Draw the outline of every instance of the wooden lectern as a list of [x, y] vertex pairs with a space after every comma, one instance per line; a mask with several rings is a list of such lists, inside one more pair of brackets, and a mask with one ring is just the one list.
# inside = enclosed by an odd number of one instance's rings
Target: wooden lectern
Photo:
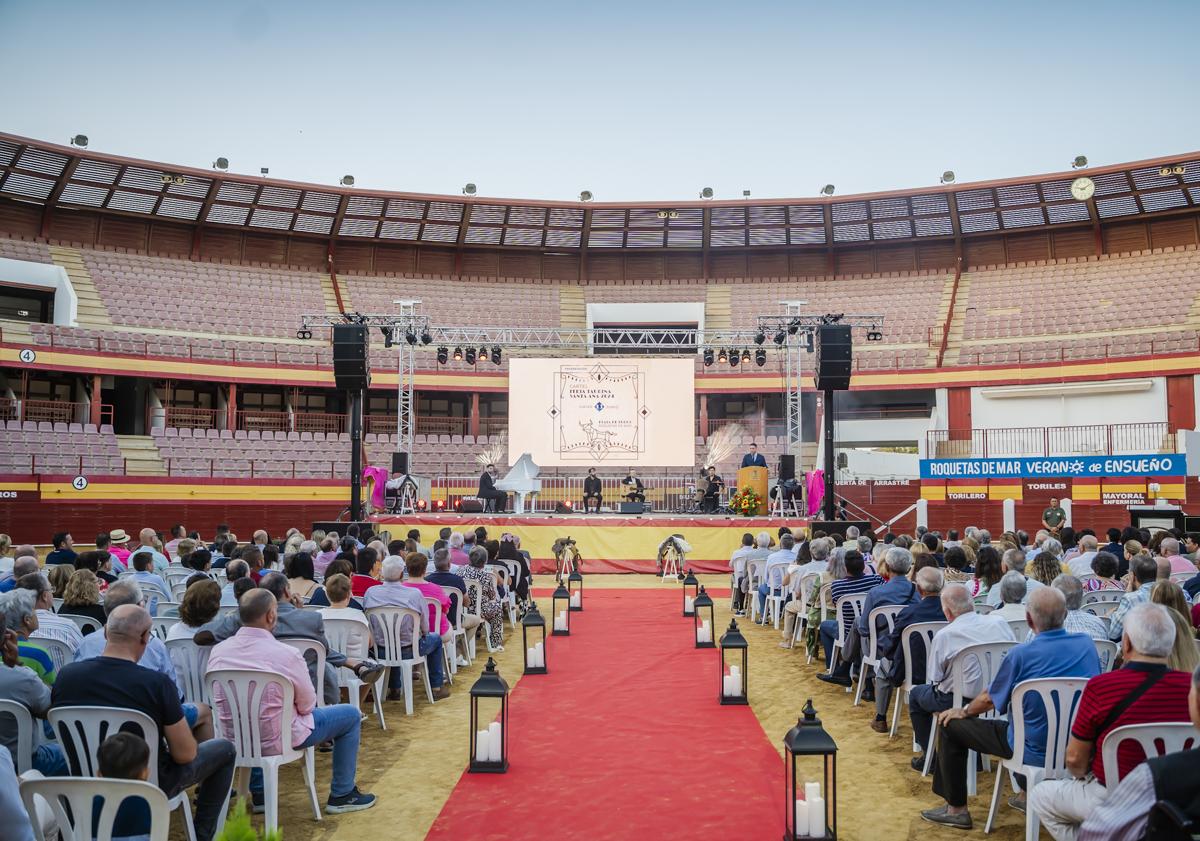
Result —
[[766, 515], [768, 508], [768, 471], [766, 467], [753, 466], [740, 468], [737, 473], [736, 486], [739, 490], [748, 487], [753, 489], [759, 496], [761, 500], [756, 515], [761, 516]]

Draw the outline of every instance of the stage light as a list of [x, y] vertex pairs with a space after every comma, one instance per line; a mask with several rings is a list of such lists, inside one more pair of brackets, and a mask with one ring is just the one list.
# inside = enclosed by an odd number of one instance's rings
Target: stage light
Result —
[[1165, 177], [1169, 177], [1172, 173], [1172, 167], [1168, 166], [1162, 166], [1159, 171], [1160, 176]]
[[739, 364], [740, 360], [740, 355], [736, 348], [729, 353], [728, 360], [730, 367], [735, 367]]
[[833, 196], [835, 191], [835, 186], [832, 184], [827, 184], [820, 188], [820, 194], [827, 196]]
[[181, 175], [175, 175], [173, 180], [176, 185], [182, 185], [186, 182], [186, 178]]
[[502, 353], [501, 349], [498, 345], [494, 345], [491, 350], [491, 360], [494, 365], [500, 365], [502, 360]]
[[1084, 168], [1088, 166], [1088, 160], [1086, 156], [1080, 155], [1075, 157], [1072, 163], [1072, 168], [1075, 169]]
[[806, 350], [809, 354], [814, 352], [814, 332], [809, 332], [805, 334]]
[[788, 335], [795, 335], [798, 331], [799, 327], [799, 323], [796, 319], [788, 323], [787, 330]]
[[435, 512], [444, 512], [446, 505], [445, 500], [439, 499], [435, 500], [433, 504]]
[[883, 333], [879, 330], [877, 325], [872, 325], [870, 329], [867, 331], [866, 336], [867, 341], [872, 342], [878, 342], [883, 340]]
[[714, 194], [712, 187], [705, 187], [701, 189], [699, 194], [700, 198], [708, 200], [712, 199]]
[[308, 340], [312, 338], [312, 332], [307, 327], [307, 325], [302, 325], [300, 329], [297, 330], [296, 334], [296, 338], [302, 340]]
[[942, 175], [940, 179], [940, 183], [947, 184], [954, 183], [955, 179], [955, 173], [950, 170], [946, 170]]
[[760, 346], [764, 344], [766, 339], [765, 333], [760, 329], [756, 334], [754, 338], [755, 344]]
[[449, 356], [447, 347], [438, 347], [436, 357], [439, 365], [443, 365], [447, 363]]
[[405, 338], [406, 342], [411, 346], [415, 346], [417, 342], [417, 336], [415, 332], [410, 328], [406, 331]]
[[773, 338], [773, 342], [777, 345], [782, 346], [786, 340], [785, 330], [781, 329], [777, 331]]
[[348, 174], [343, 176], [342, 176], [339, 182], [342, 186], [346, 186], [349, 187], [354, 185], [355, 181], [354, 177]]
[[668, 212], [664, 210], [659, 210], [656, 215], [660, 219], [664, 220], [668, 218]]
[[461, 511], [462, 502], [460, 497], [460, 499], [456, 500], [454, 504], [454, 511]]
[[[474, 365], [476, 361], [476, 349], [472, 346], [466, 348], [465, 355], [465, 360], [468, 365]], [[457, 350], [456, 355], [457, 357]]]
[[384, 344], [385, 348], [391, 348], [393, 345], [393, 328], [385, 326], [381, 326], [380, 330], [384, 338]]
[[749, 364], [751, 360], [751, 354], [749, 349], [743, 349], [741, 356], [741, 362], [744, 364]]
[[766, 364], [767, 358], [767, 354], [765, 348], [759, 348], [755, 354], [755, 362], [758, 367], [762, 367]]
[[423, 511], [427, 510], [427, 503], [425, 499], [421, 499], [416, 502], [416, 509], [419, 511]]
[[593, 200], [594, 196], [592, 192], [588, 190], [582, 190], [579, 195], [579, 200], [582, 202], [589, 202]]
[[420, 338], [422, 344], [427, 346], [432, 343], [432, 337], [429, 332], [427, 328], [423, 329]]
[[219, 157], [212, 163], [212, 168], [224, 171], [228, 169], [229, 165], [228, 159], [224, 157]]
[[171, 175], [164, 172], [160, 177], [160, 182], [165, 185], [172, 183], [173, 179]]
[[1184, 175], [1186, 170], [1186, 165], [1182, 164], [1177, 164], [1172, 167], [1172, 173], [1175, 175]]
[[726, 363], [728, 360], [728, 355], [727, 350], [723, 348], [719, 351], [717, 359], [721, 363]]
[[472, 196], [476, 195], [477, 191], [477, 187], [475, 183], [468, 182], [462, 189], [462, 195]]
[[88, 147], [88, 137], [82, 134], [78, 134], [70, 139], [70, 144], [77, 147], [84, 148]]
[[714, 361], [714, 354], [711, 348], [705, 348], [703, 352], [703, 363], [705, 367], [711, 367]]

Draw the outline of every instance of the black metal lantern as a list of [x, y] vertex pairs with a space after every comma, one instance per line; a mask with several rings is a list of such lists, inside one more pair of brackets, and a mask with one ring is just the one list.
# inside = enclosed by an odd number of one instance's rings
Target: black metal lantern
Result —
[[570, 595], [565, 585], [560, 582], [552, 597], [552, 630], [551, 635], [558, 636], [565, 636], [570, 634], [570, 611], [569, 607]]
[[694, 602], [693, 618], [694, 622], [694, 640], [696, 648], [715, 648], [714, 630], [715, 626], [714, 613], [714, 604], [711, 597], [707, 593], [704, 586], [701, 586]]
[[569, 595], [569, 611], [583, 611], [583, 576], [577, 569], [573, 569], [567, 579], [567, 587]]
[[748, 642], [741, 633], [734, 618], [726, 632], [720, 639], [720, 657], [719, 661], [720, 679], [719, 699], [722, 705], [748, 705], [747, 691], [748, 687]]
[[533, 675], [548, 674], [546, 663], [546, 624], [544, 618], [537, 609], [536, 603], [531, 603], [521, 621], [522, 629], [522, 647], [525, 652], [524, 668], [523, 675]]
[[[784, 738], [785, 750], [785, 841], [796, 841], [800, 839], [837, 839], [836, 744], [823, 728], [810, 698], [802, 711], [803, 715]], [[823, 785], [812, 772], [802, 772], [800, 765], [814, 766], [816, 762], [807, 762], [803, 757], [820, 757], [823, 764], [821, 778]]]
[[[470, 757], [468, 771], [474, 773], [505, 773], [508, 768], [507, 744], [508, 740], [508, 711], [507, 702], [509, 687], [497, 671], [494, 659], [489, 657], [483, 672], [470, 690]], [[489, 712], [489, 707], [494, 707], [498, 701], [498, 710], [494, 713]], [[484, 715], [479, 714], [481, 700], [484, 705]], [[480, 723], [488, 722], [484, 729], [480, 730]]]
[[682, 588], [683, 600], [682, 615], [685, 617], [691, 617], [694, 613], [693, 605], [698, 593], [699, 583], [692, 571], [688, 569], [685, 576], [682, 580]]

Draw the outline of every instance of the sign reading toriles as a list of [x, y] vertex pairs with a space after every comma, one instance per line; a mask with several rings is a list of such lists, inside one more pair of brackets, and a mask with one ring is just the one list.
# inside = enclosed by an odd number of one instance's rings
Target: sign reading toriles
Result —
[[545, 466], [611, 465], [614, 469], [642, 465], [691, 467], [694, 461], [694, 363], [689, 359], [514, 359], [510, 360], [509, 395], [509, 457], [528, 451], [536, 464]]
[[1169, 476], [1186, 476], [1186, 456], [1182, 454], [1138, 454], [1140, 455], [1037, 457], [971, 459], [921, 459], [920, 464], [921, 479], [1074, 477]]

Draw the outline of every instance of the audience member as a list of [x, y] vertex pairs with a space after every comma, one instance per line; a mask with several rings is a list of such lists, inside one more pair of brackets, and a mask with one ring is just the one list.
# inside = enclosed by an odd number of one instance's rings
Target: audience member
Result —
[[[365, 610], [377, 607], [402, 607], [418, 611], [421, 615], [420, 627], [414, 628], [412, 619], [404, 618], [399, 634], [404, 656], [412, 656], [412, 645], [415, 637], [419, 656], [425, 656], [426, 670], [435, 701], [449, 696], [449, 687], [444, 685], [444, 665], [441, 634], [431, 630], [428, 611], [421, 591], [403, 584], [405, 564], [399, 557], [386, 558], [382, 566], [383, 581], [368, 589], [363, 601]], [[389, 677], [389, 700], [403, 699], [402, 671], [394, 668]], [[380, 618], [368, 615], [377, 647], [385, 643]], [[486, 552], [478, 548], [481, 558], [486, 558]], [[394, 657], [394, 653], [384, 652]]]
[[101, 590], [105, 589], [108, 585], [118, 580], [118, 575], [113, 572], [112, 557], [107, 550], [94, 550], [78, 554], [75, 563], [75, 570], [85, 569], [93, 573], [100, 583]]
[[[1059, 590], [1064, 596], [1067, 612], [1063, 627], [1068, 633], [1080, 633], [1096, 640], [1108, 640], [1108, 630], [1103, 621], [1094, 615], [1081, 610], [1083, 595], [1082, 583], [1075, 576], [1068, 574], [1061, 574], [1052, 581], [1052, 586]], [[1035, 636], [1035, 632], [1030, 630], [1026, 640]]]
[[1097, 537], [1091, 535], [1084, 535], [1079, 540], [1078, 546], [1079, 552], [1065, 561], [1065, 563], [1071, 574], [1078, 578], [1092, 573], [1092, 563], [1099, 550]]
[[[945, 621], [940, 595], [944, 585], [943, 573], [937, 566], [923, 568], [917, 572], [914, 579], [920, 598], [905, 607], [895, 615], [893, 630], [880, 636], [876, 654], [882, 661], [874, 676], [876, 715], [870, 726], [878, 733], [888, 732], [887, 714], [893, 687], [903, 685], [907, 667], [901, 644], [903, 630], [914, 624]], [[911, 672], [914, 685], [925, 682], [926, 656], [923, 643], [914, 643], [911, 647]]]
[[53, 535], [52, 540], [53, 550], [46, 555], [46, 566], [60, 564], [73, 564], [76, 554], [73, 548], [74, 544], [72, 535], [68, 532], [60, 532]]
[[52, 601], [56, 599], [62, 599], [67, 585], [74, 570], [74, 565], [62, 564], [48, 566], [43, 574], [50, 589]]
[[1130, 561], [1131, 578], [1128, 590], [1110, 616], [1109, 627], [1109, 639], [1119, 642], [1122, 638], [1124, 615], [1137, 604], [1148, 602], [1156, 582], [1158, 571], [1157, 563], [1148, 555], [1136, 554]]
[[[330, 579], [335, 576], [343, 575], [349, 582], [354, 574], [354, 566], [352, 561], [339, 558], [329, 564], [326, 570], [324, 586], [317, 589], [309, 601], [309, 607], [316, 607], [333, 606], [333, 601], [327, 590]], [[351, 597], [348, 606], [362, 611], [362, 605], [359, 599]]]
[[148, 610], [152, 616], [157, 615], [157, 604], [159, 600], [169, 601], [172, 592], [170, 587], [162, 577], [152, 571], [153, 563], [153, 556], [145, 549], [140, 549], [131, 555], [129, 561], [135, 571], [130, 578], [143, 586], [148, 594]]
[[355, 596], [362, 597], [369, 589], [380, 584], [379, 576], [380, 576], [381, 559], [376, 551], [369, 547], [364, 547], [358, 550], [355, 560], [355, 573], [351, 578], [352, 592]]
[[1159, 581], [1153, 589], [1150, 601], [1165, 607], [1176, 629], [1175, 641], [1167, 662], [1168, 668], [1189, 673], [1200, 664], [1200, 655], [1191, 625], [1191, 608], [1178, 584], [1171, 581]]
[[[1018, 549], [1009, 549], [1002, 554], [1002, 567], [1005, 575], [1010, 572], [1019, 573], [1025, 583], [1025, 597], [1044, 585], [1039, 580], [1025, 576], [1028, 560], [1024, 552]], [[1002, 604], [1002, 594], [1000, 588], [992, 587], [988, 592], [986, 603], [994, 608], [1000, 608]], [[1050, 542], [1050, 537], [1043, 544]]]
[[[485, 548], [476, 546], [469, 552], [469, 564], [458, 571], [466, 582], [475, 581], [480, 585], [481, 599], [476, 612], [490, 629], [489, 640], [491, 649], [503, 651], [503, 628], [501, 612], [501, 604], [495, 585], [495, 579], [491, 572], [485, 569], [487, 554]], [[468, 590], [468, 604], [473, 610], [476, 606], [471, 603], [471, 597]]]
[[21, 588], [0, 595], [0, 613], [4, 618], [5, 628], [15, 633], [17, 640], [18, 657], [22, 665], [30, 670], [47, 686], [53, 686], [57, 675], [55, 662], [47, 649], [35, 641], [30, 640], [30, 635], [38, 630], [38, 620], [36, 609], [37, 596], [34, 592]]
[[305, 601], [310, 600], [319, 586], [315, 579], [314, 563], [311, 555], [306, 552], [300, 551], [293, 555], [288, 562], [287, 571], [289, 590], [295, 595]]
[[179, 610], [180, 621], [172, 625], [168, 631], [167, 641], [182, 639], [192, 639], [200, 629], [215, 620], [221, 608], [222, 588], [215, 581], [206, 578], [193, 584], [189, 584], [183, 595]]
[[999, 594], [1000, 607], [992, 612], [995, 615], [1009, 621], [1023, 620], [1025, 616], [1024, 604], [1027, 598], [1028, 592], [1027, 587], [1028, 581], [1017, 571], [1006, 572], [1001, 580], [999, 588], [995, 588]]
[[127, 546], [131, 539], [129, 535], [122, 529], [113, 529], [108, 534], [108, 544], [107, 548], [110, 554], [114, 559], [114, 567], [118, 572], [127, 571], [128, 567], [128, 559], [131, 553]]
[[[60, 615], [67, 616], [73, 615], [90, 617], [103, 625], [106, 618], [100, 601], [101, 597], [99, 583], [99, 579], [87, 567], [74, 570], [65, 591], [62, 605], [59, 611]], [[84, 635], [92, 631], [88, 630]]]
[[54, 611], [54, 596], [46, 577], [39, 572], [20, 577], [17, 582], [17, 587], [35, 593], [35, 606], [39, 628], [30, 636], [35, 639], [51, 639], [67, 645], [72, 655], [78, 650], [83, 641], [83, 637], [77, 625], [71, 620], [57, 615]]
[[330, 606], [321, 608], [321, 614], [324, 619], [337, 618], [348, 618], [358, 620], [364, 620], [363, 609], [360, 603], [351, 597], [351, 589], [349, 575], [338, 573], [331, 576], [325, 580], [323, 593]]
[[787, 567], [796, 561], [796, 551], [794, 537], [789, 533], [780, 537], [780, 549], [767, 557], [762, 581], [757, 591], [758, 607], [760, 613], [765, 611], [766, 600], [768, 595], [773, 594], [778, 595], [782, 594], [782, 580]]
[[139, 534], [139, 548], [134, 551], [134, 555], [141, 553], [149, 553], [153, 561], [153, 568], [148, 571], [160, 574], [166, 570], [170, 563], [168, 557], [157, 548], [159, 544], [158, 537], [155, 531], [150, 528], [143, 528]]
[[1091, 562], [1092, 577], [1083, 579], [1083, 584], [1086, 591], [1090, 592], [1111, 589], [1123, 589], [1121, 582], [1116, 578], [1119, 567], [1118, 556], [1106, 551], [1097, 552]]
[[1185, 573], [1193, 574], [1197, 572], [1197, 565], [1180, 554], [1180, 543], [1175, 537], [1164, 537], [1158, 546], [1158, 555], [1169, 563], [1169, 575]]
[[[846, 603], [840, 606], [840, 615], [833, 619], [822, 621], [819, 627], [820, 642], [825, 652], [825, 661], [828, 674], [818, 674], [818, 679], [844, 686], [850, 686], [852, 682], [850, 678], [851, 662], [832, 663], [832, 658], [834, 643], [839, 634], [839, 623], [842, 637], [847, 638], [854, 623], [853, 605]], [[868, 592], [881, 585], [883, 580], [878, 574], [865, 574], [865, 562], [860, 556], [845, 559], [846, 577], [833, 581], [830, 587], [830, 599], [836, 607], [844, 597]]]
[[[3, 628], [0, 647], [0, 699], [19, 702], [26, 707], [35, 719], [45, 719], [51, 698], [51, 690], [36, 672], [24, 665], [20, 653], [17, 633], [9, 628]], [[58, 744], [37, 739], [33, 751], [33, 768], [46, 776], [62, 776], [69, 773], [64, 753]], [[0, 744], [14, 753], [17, 749], [18, 731], [15, 716], [0, 715]]]
[[226, 584], [222, 586], [221, 606], [226, 607], [236, 607], [239, 603], [234, 591], [235, 582], [241, 579], [249, 577], [249, 565], [243, 560], [231, 560], [226, 566]]

